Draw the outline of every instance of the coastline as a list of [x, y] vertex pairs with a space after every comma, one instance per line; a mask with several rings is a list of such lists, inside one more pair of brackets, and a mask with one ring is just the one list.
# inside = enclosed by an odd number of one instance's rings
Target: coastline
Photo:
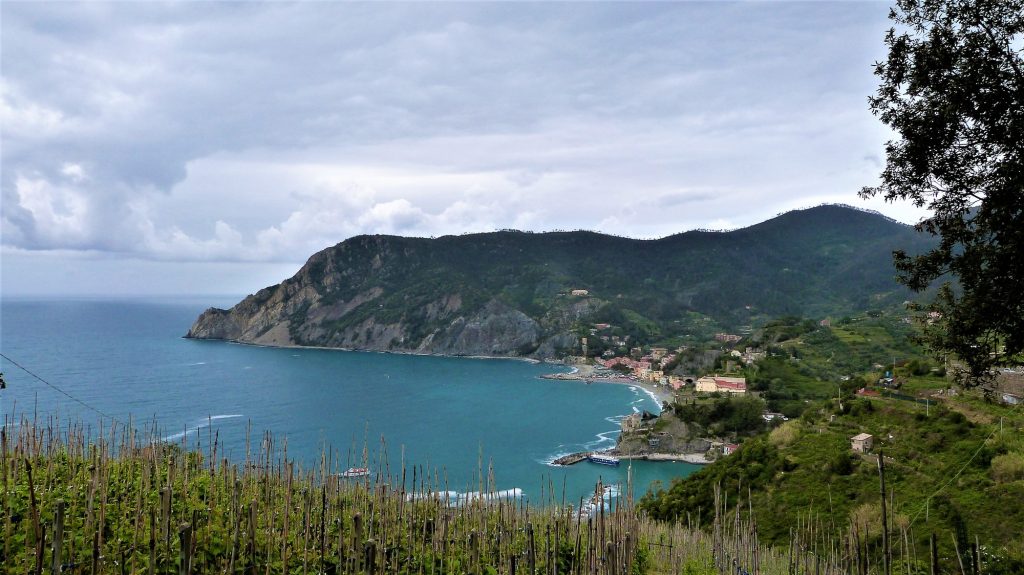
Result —
[[656, 453], [632, 455], [625, 455], [609, 453], [620, 459], [632, 459], [653, 461], [674, 462], [683, 462], [698, 465], [706, 465], [712, 463], [712, 460], [707, 459], [704, 454], [698, 453], [685, 453], [681, 454], [661, 453]]
[[[595, 366], [587, 364], [572, 364], [557, 360], [541, 360], [534, 358], [518, 356], [461, 355], [441, 354], [403, 350], [380, 350], [319, 346], [261, 344], [235, 340], [219, 339], [191, 338], [181, 336], [185, 339], [197, 339], [201, 341], [217, 341], [232, 344], [267, 348], [320, 350], [420, 356], [429, 357], [442, 357], [485, 360], [515, 360], [537, 365], [542, 364], [566, 367], [569, 371], [540, 375], [543, 379], [619, 385], [626, 385], [640, 390], [650, 397], [659, 407], [673, 399], [673, 390], [666, 386], [657, 386], [649, 382], [643, 382], [624, 376], [597, 375]], [[712, 463], [699, 453], [674, 454], [670, 453], [656, 453], [632, 455], [619, 455], [613, 448], [605, 451], [572, 453], [551, 461], [550, 465], [571, 465], [583, 460], [591, 453], [599, 453], [616, 456], [621, 459], [631, 459], [667, 462], [682, 462], [699, 465]]]
[[588, 451], [569, 454], [551, 461], [550, 465], [559, 466], [570, 466], [585, 460], [592, 454], [608, 455], [613, 456], [621, 460], [641, 460], [659, 462], [681, 462], [696, 465], [706, 465], [712, 463], [703, 453], [656, 453], [634, 454], [619, 454], [614, 448], [606, 451]]
[[293, 344], [269, 344], [249, 342], [230, 339], [197, 338], [184, 335], [179, 338], [197, 341], [208, 341], [263, 348], [278, 349], [300, 349], [335, 351], [361, 353], [390, 354], [429, 357], [460, 358], [465, 359], [492, 360], [514, 360], [534, 364], [544, 364], [572, 366], [559, 360], [546, 360], [522, 356], [500, 356], [443, 354], [402, 350], [382, 350], [325, 346], [313, 346]]
[[587, 364], [564, 364], [571, 367], [572, 371], [565, 373], [548, 374], [540, 377], [545, 379], [571, 381], [584, 381], [588, 383], [598, 383], [624, 385], [638, 388], [648, 395], [654, 401], [658, 404], [659, 408], [665, 403], [673, 401], [674, 392], [670, 387], [657, 385], [648, 382], [644, 382], [622, 376], [600, 376], [595, 373], [595, 366]]
[[[629, 386], [640, 389], [660, 406], [673, 400], [674, 392], [670, 387], [640, 381], [624, 376], [597, 375], [595, 366], [587, 364], [571, 364], [572, 370], [567, 373], [548, 374], [540, 377], [545, 379], [567, 381], [584, 381], [589, 384], [594, 383], [604, 383]], [[595, 454], [608, 455], [627, 460], [640, 460], [656, 462], [681, 462], [696, 465], [706, 465], [712, 463], [704, 453], [660, 453], [622, 454], [615, 448], [599, 451], [585, 451], [568, 454], [555, 459], [549, 464], [559, 466], [568, 466], [586, 460], [589, 455]]]

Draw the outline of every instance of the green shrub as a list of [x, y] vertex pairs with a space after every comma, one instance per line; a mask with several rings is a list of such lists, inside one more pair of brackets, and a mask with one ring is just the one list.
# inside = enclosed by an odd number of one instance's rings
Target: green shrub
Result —
[[990, 468], [991, 476], [996, 482], [1005, 483], [1024, 479], [1024, 455], [1017, 453], [1009, 453], [992, 458]]

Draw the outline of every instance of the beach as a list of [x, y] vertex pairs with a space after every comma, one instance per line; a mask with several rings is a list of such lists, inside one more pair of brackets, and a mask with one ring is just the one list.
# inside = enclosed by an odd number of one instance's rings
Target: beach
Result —
[[543, 378], [557, 380], [584, 381], [595, 384], [614, 384], [631, 386], [642, 390], [656, 402], [659, 406], [672, 401], [675, 392], [670, 386], [656, 385], [650, 382], [643, 382], [624, 375], [617, 375], [611, 376], [597, 373], [596, 366], [588, 364], [570, 364], [574, 371], [567, 373], [560, 373], [544, 375]]
[[629, 455], [615, 454], [614, 449], [612, 454], [621, 459], [635, 459], [651, 461], [664, 461], [683, 462], [700, 465], [712, 463], [703, 453], [685, 453], [681, 454], [659, 453], [654, 453], [635, 455]]

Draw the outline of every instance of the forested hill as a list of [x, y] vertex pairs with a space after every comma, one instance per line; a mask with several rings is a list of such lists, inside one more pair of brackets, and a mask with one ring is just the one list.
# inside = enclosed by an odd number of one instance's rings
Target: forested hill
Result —
[[[823, 206], [789, 213], [750, 227], [729, 232], [691, 231], [656, 240], [638, 240], [587, 232], [532, 233], [509, 231], [425, 239], [388, 236], [356, 236], [312, 256], [294, 277], [249, 296], [230, 310], [210, 309], [197, 319], [187, 337], [230, 340], [273, 345], [305, 345], [463, 355], [553, 356], [570, 351], [578, 342], [579, 328], [600, 322], [642, 326], [649, 338], [668, 337], [681, 318], [697, 313], [725, 327], [748, 323], [752, 315], [783, 315], [824, 316], [895, 304], [911, 296], [895, 282], [890, 253], [897, 248], [916, 253], [931, 244], [930, 240], [907, 226], [879, 215], [843, 206]], [[587, 295], [573, 295], [573, 290], [587, 290]]]

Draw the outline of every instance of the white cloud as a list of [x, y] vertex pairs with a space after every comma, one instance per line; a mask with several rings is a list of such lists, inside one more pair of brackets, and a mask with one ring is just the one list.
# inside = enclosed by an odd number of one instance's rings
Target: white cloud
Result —
[[61, 173], [74, 183], [80, 183], [88, 178], [87, 177], [84, 167], [79, 164], [71, 163], [64, 163], [61, 168]]
[[0, 122], [3, 126], [4, 140], [6, 146], [8, 141], [15, 141], [23, 137], [31, 137], [35, 138], [52, 137], [69, 128], [67, 120], [60, 110], [33, 101], [16, 92], [7, 79], [0, 81]]
[[294, 262], [357, 233], [384, 233], [425, 236], [509, 228], [590, 229], [636, 237], [658, 237], [697, 227], [750, 225], [787, 209], [831, 201], [874, 206], [912, 222], [918, 214], [858, 200], [855, 191], [875, 180], [887, 130], [867, 112], [865, 98], [875, 87], [870, 64], [881, 56], [886, 8], [879, 4], [724, 4], [566, 5], [160, 4], [82, 4], [2, 3], [3, 78], [0, 85], [3, 245], [11, 249], [93, 251], [154, 260]]
[[42, 178], [21, 177], [17, 178], [15, 184], [19, 206], [31, 215], [35, 224], [34, 231], [40, 238], [52, 245], [69, 246], [81, 245], [88, 237], [88, 219], [90, 215], [89, 201], [79, 191], [54, 184]]

